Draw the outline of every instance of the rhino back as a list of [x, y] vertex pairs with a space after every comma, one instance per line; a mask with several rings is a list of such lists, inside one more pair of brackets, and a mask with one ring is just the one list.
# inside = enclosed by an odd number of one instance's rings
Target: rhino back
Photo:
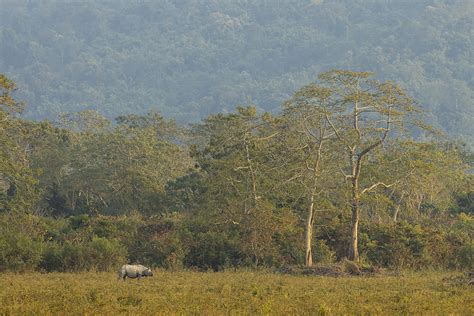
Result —
[[131, 278], [137, 277], [137, 276], [142, 274], [146, 269], [147, 268], [142, 265], [126, 265], [121, 269], [124, 270], [125, 270], [126, 275]]

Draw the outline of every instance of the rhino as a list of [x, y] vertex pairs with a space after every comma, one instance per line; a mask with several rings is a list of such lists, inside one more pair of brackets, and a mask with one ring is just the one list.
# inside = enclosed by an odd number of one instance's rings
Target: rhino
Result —
[[119, 281], [121, 279], [125, 280], [127, 277], [132, 278], [136, 278], [140, 279], [142, 277], [153, 276], [153, 273], [150, 268], [146, 267], [142, 265], [123, 265], [119, 271], [118, 272], [118, 277]]

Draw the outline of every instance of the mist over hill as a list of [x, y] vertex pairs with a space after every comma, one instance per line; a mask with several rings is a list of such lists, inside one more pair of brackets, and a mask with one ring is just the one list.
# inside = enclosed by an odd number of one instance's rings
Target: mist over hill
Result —
[[380, 79], [396, 81], [411, 93], [427, 111], [432, 124], [471, 143], [474, 135], [474, 2], [469, 0], [419, 0], [415, 1], [391, 0], [312, 0], [242, 0], [78, 1], [44, 1], [0, 0], [0, 70], [19, 84], [17, 97], [28, 104], [25, 117], [32, 119], [53, 118], [59, 113], [95, 109], [109, 117], [131, 113], [141, 114], [154, 109], [181, 122], [195, 122], [211, 113], [232, 111], [236, 105], [254, 104], [261, 110], [276, 112], [295, 90], [314, 80], [321, 71], [337, 68], [375, 72]]

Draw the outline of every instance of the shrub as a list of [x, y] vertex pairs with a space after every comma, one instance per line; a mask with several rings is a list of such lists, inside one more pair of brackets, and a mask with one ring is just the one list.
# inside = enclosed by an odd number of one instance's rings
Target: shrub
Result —
[[152, 217], [141, 223], [137, 229], [139, 233], [133, 236], [133, 238], [125, 240], [128, 250], [130, 262], [137, 262], [152, 266], [160, 266], [168, 268], [177, 268], [182, 266], [183, 261], [186, 251], [182, 244], [182, 237], [180, 233], [179, 219], [175, 218], [171, 217]]
[[84, 246], [80, 244], [74, 244], [70, 242], [66, 242], [66, 243], [62, 245], [62, 256], [63, 268], [59, 271], [79, 271], [86, 270], [88, 267], [87, 259], [84, 257], [83, 250]]
[[41, 239], [41, 232], [36, 228], [38, 223], [35, 217], [13, 213], [9, 214], [0, 214], [0, 271], [5, 270], [17, 271], [34, 270], [38, 265], [41, 259], [42, 246]]
[[376, 265], [395, 268], [416, 268], [423, 264], [424, 252], [426, 244], [423, 238], [423, 233], [419, 227], [405, 223], [399, 223], [396, 225], [373, 225], [365, 228], [368, 237], [364, 241], [361, 248], [368, 260]]
[[284, 266], [293, 265], [304, 264], [305, 258], [305, 254], [304, 245], [301, 241], [303, 234], [302, 230], [296, 230], [294, 231], [288, 231], [280, 233], [276, 233], [273, 238], [274, 241], [277, 247], [278, 257], [274, 262], [274, 266]]
[[236, 243], [224, 233], [220, 232], [214, 232], [211, 231], [207, 232], [196, 234], [189, 250], [185, 258], [185, 262], [187, 266], [197, 267], [203, 270], [211, 269], [217, 271], [226, 267], [239, 265], [237, 264], [242, 261], [242, 255], [239, 250], [238, 243]]
[[78, 271], [93, 270], [108, 271], [116, 267], [121, 263], [126, 263], [126, 252], [125, 247], [120, 244], [117, 240], [99, 237], [95, 237], [89, 242], [78, 244], [67, 242], [61, 244], [53, 242], [48, 243], [44, 250], [40, 265], [40, 268], [46, 271]]
[[42, 270], [50, 272], [55, 271], [64, 271], [65, 266], [64, 266], [62, 249], [61, 245], [55, 242], [50, 242], [44, 245], [42, 257], [39, 267]]
[[336, 260], [336, 256], [335, 251], [331, 250], [324, 240], [317, 240], [314, 244], [314, 248], [313, 250], [315, 262], [325, 264], [330, 264], [335, 262]]
[[4, 270], [8, 270], [20, 272], [27, 270], [33, 270], [37, 267], [41, 260], [42, 244], [38, 241], [27, 235], [21, 232], [12, 230], [2, 229], [0, 233], [0, 271]]
[[127, 255], [125, 249], [117, 240], [100, 237], [93, 237], [92, 241], [86, 244], [84, 254], [88, 260], [88, 265], [87, 269], [93, 269], [103, 271], [108, 271], [115, 267], [121, 263], [125, 263]]
[[467, 269], [473, 272], [474, 268], [474, 243], [471, 239], [471, 241], [467, 243], [461, 247], [456, 251], [455, 255], [457, 266], [457, 267]]

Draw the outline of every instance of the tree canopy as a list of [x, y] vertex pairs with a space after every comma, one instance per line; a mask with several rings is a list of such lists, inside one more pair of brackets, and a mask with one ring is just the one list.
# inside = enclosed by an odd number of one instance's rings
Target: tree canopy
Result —
[[474, 3], [468, 0], [436, 0], [404, 1], [383, 0], [339, 1], [286, 0], [272, 1], [249, 0], [241, 1], [220, 0], [216, 1], [51, 1], [5, 0], [0, 3], [0, 69], [16, 81], [21, 89], [18, 96], [30, 105], [25, 114], [28, 118], [52, 118], [62, 112], [72, 112], [93, 109], [109, 118], [129, 114], [144, 114], [152, 110], [158, 110], [167, 117], [174, 117], [180, 122], [196, 122], [213, 113], [232, 112], [237, 105], [255, 104], [259, 111], [278, 112], [280, 104], [291, 97], [292, 92], [313, 81], [320, 72], [336, 68], [375, 72], [380, 80], [394, 80], [407, 90], [425, 109], [430, 123], [471, 143], [474, 138], [474, 112], [473, 19]]

